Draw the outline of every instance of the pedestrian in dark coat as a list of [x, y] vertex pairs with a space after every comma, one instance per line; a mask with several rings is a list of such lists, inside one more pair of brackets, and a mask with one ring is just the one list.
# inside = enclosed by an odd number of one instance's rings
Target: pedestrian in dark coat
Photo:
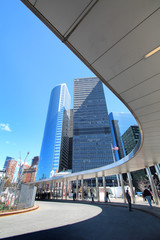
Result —
[[129, 209], [129, 211], [132, 211], [131, 201], [131, 197], [127, 188], [126, 193], [126, 198], [128, 203]]
[[93, 190], [90, 190], [92, 202], [94, 202], [94, 195], [92, 191]]
[[145, 189], [142, 194], [143, 198], [145, 199], [146, 198], [151, 208], [152, 206], [151, 199], [152, 195], [150, 191], [146, 188]]
[[106, 191], [105, 202], [107, 202], [108, 204], [109, 200], [109, 195], [108, 191]]

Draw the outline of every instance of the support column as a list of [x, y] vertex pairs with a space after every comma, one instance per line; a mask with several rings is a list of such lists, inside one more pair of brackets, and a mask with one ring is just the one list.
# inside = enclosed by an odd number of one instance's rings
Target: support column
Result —
[[76, 184], [76, 198], [78, 201], [78, 179], [77, 177]]
[[50, 184], [50, 199], [52, 199], [52, 194], [53, 184], [53, 180]]
[[121, 185], [122, 191], [124, 202], [125, 204], [126, 202], [126, 196], [125, 191], [123, 178], [122, 174], [119, 174], [120, 178]]
[[159, 164], [155, 164], [157, 165], [154, 165], [156, 172], [159, 180], [160, 182], [160, 169]]
[[96, 174], [96, 189], [97, 201], [99, 201], [99, 191], [98, 178]]
[[106, 191], [106, 184], [104, 172], [103, 173], [103, 181], [104, 195], [104, 201], [105, 203]]
[[83, 176], [82, 174], [81, 181], [81, 187], [82, 191], [81, 196], [81, 200], [84, 200], [84, 191], [83, 190], [84, 186], [83, 183], [84, 185], [83, 180]]
[[118, 188], [120, 185], [119, 174], [117, 174], [116, 177], [117, 178]]
[[56, 182], [54, 180], [54, 182], [53, 195], [53, 199], [55, 199], [55, 194]]
[[61, 198], [63, 201], [63, 197], [64, 187], [64, 178], [61, 183], [62, 185], [62, 194]]
[[68, 180], [66, 178], [66, 185], [65, 198], [67, 201], [67, 197], [68, 187]]
[[148, 168], [147, 166], [146, 170], [150, 183], [152, 189], [153, 197], [155, 201], [156, 205], [160, 204], [159, 203], [159, 199], [156, 187], [154, 182], [153, 179], [149, 166]]
[[68, 180], [68, 189], [69, 197], [72, 192], [72, 181], [70, 180]]
[[131, 173], [129, 172], [127, 172], [127, 175], [129, 182], [130, 189], [132, 202], [135, 203], [135, 194], [134, 193], [132, 180]]

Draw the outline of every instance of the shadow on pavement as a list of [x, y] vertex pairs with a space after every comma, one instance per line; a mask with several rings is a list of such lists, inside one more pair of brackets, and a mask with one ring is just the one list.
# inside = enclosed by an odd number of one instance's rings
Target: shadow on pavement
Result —
[[40, 240], [44, 239], [48, 240], [52, 239], [57, 240], [73, 240], [71, 239], [80, 240], [160, 240], [160, 233], [159, 229], [160, 225], [160, 220], [152, 216], [145, 213], [134, 210], [133, 212], [129, 212], [127, 208], [116, 208], [109, 206], [103, 205], [105, 206], [99, 206], [102, 208], [102, 212], [98, 215], [92, 218], [81, 222], [60, 227], [51, 229], [43, 230], [35, 232], [24, 234], [17, 236], [6, 238], [4, 239], [10, 239], [10, 240], [14, 239], [19, 240]]

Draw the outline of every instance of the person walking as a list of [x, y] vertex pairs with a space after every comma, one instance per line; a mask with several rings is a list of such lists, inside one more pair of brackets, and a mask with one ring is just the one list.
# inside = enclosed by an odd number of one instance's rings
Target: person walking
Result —
[[132, 211], [131, 201], [131, 197], [127, 188], [126, 193], [126, 198], [128, 203], [129, 209], [129, 211]]
[[94, 202], [94, 195], [92, 191], [93, 190], [90, 191], [92, 202]]
[[151, 192], [146, 188], [148, 187], [146, 187], [143, 192], [142, 195], [145, 200], [146, 198], [148, 202], [150, 207], [152, 207], [151, 199], [152, 195]]
[[73, 201], [77, 200], [76, 199], [76, 194], [77, 193], [73, 192]]
[[105, 202], [107, 202], [108, 204], [109, 200], [109, 195], [108, 191], [106, 191]]

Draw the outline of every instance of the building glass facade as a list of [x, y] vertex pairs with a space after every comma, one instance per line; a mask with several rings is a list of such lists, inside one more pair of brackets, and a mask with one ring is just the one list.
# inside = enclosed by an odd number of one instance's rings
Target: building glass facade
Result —
[[70, 110], [64, 110], [63, 121], [62, 135], [61, 142], [61, 150], [60, 161], [60, 165], [59, 170], [62, 171], [70, 169], [71, 171], [72, 167], [72, 157], [73, 139], [73, 109], [68, 109]]
[[113, 163], [113, 157], [111, 147], [112, 139], [106, 103], [104, 93], [102, 82], [97, 78], [86, 78], [82, 79], [74, 79], [74, 105], [73, 128], [73, 152], [72, 171], [76, 172], [84, 170], [96, 168], [102, 166]]
[[53, 89], [51, 93], [50, 101], [48, 111], [46, 122], [43, 139], [41, 149], [38, 167], [37, 174], [36, 178], [37, 180], [45, 178], [49, 178], [51, 173], [55, 172], [59, 170], [60, 157], [61, 147], [61, 140], [62, 134], [63, 118], [64, 110], [70, 108], [70, 95], [67, 88], [66, 84], [60, 84]]
[[68, 163], [68, 169], [72, 169], [72, 163], [73, 149], [73, 109], [70, 109], [70, 116], [69, 131], [69, 148]]
[[139, 139], [140, 133], [139, 127], [137, 126], [130, 126], [127, 130], [122, 136], [122, 138], [123, 142], [126, 155], [127, 155], [133, 150], [137, 143]]
[[113, 121], [114, 120], [118, 120], [118, 122], [120, 134], [122, 136], [125, 131], [132, 125], [137, 125], [137, 123], [135, 119], [131, 113], [117, 112], [112, 112]]
[[122, 159], [125, 155], [124, 153], [122, 141], [119, 127], [119, 121], [115, 119], [114, 120], [114, 115], [115, 114], [111, 113], [110, 112], [109, 117], [111, 129], [113, 140], [113, 145], [118, 147], [118, 151], [114, 151], [115, 159], [115, 160], [119, 161], [118, 160]]
[[68, 162], [69, 146], [69, 131], [70, 115], [70, 110], [64, 110], [63, 117], [63, 122], [61, 138], [61, 143], [60, 154], [59, 171], [66, 171], [64, 170], [68, 169]]

